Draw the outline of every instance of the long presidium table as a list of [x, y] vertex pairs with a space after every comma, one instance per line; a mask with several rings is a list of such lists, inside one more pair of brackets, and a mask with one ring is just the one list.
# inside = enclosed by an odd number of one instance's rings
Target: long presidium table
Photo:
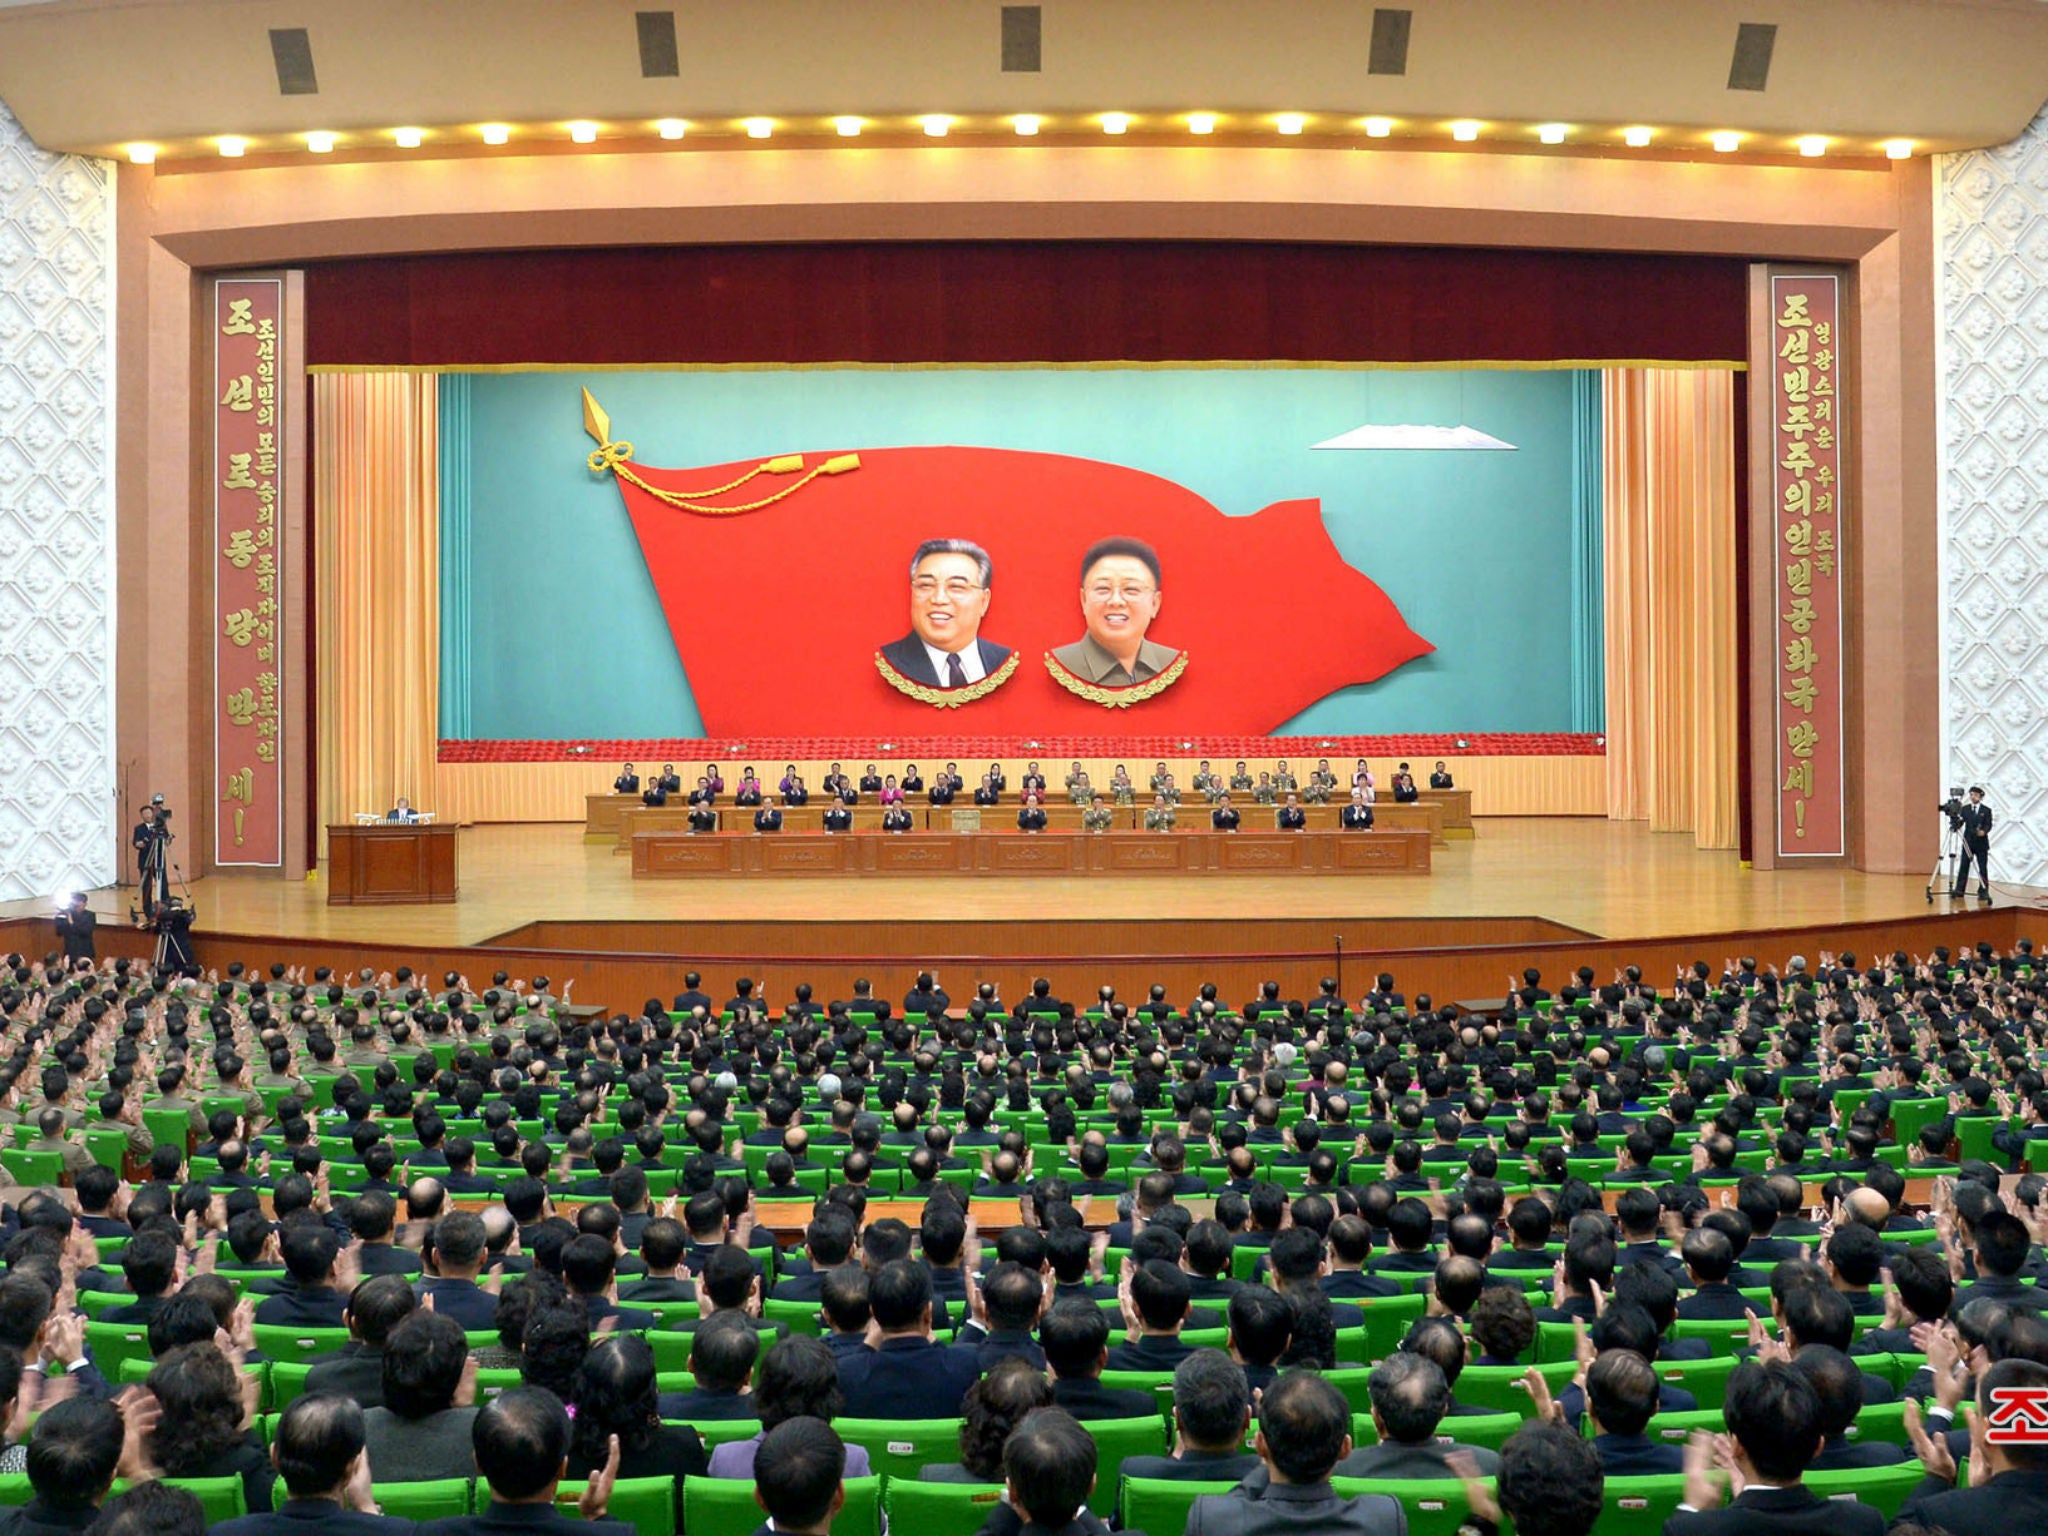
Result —
[[813, 833], [709, 833], [642, 831], [631, 836], [633, 878], [791, 877], [863, 875], [917, 877], [956, 873], [1016, 876], [1130, 875], [1352, 875], [1430, 872], [1431, 840], [1427, 831], [1314, 832], [1022, 833], [1009, 832]]
[[[615, 853], [627, 853], [636, 834], [651, 831], [686, 830], [690, 808], [679, 800], [660, 808], [645, 807], [637, 796], [594, 795], [587, 797], [586, 841], [613, 841]], [[1375, 831], [1427, 831], [1435, 845], [1473, 836], [1469, 791], [1447, 791], [1435, 799], [1400, 805], [1383, 799], [1375, 807]], [[910, 805], [918, 830], [1016, 832], [1017, 801], [991, 807]], [[807, 806], [783, 808], [785, 833], [820, 831], [827, 802], [815, 798]], [[1049, 832], [1080, 832], [1082, 809], [1062, 802], [1045, 805]], [[1274, 830], [1275, 808], [1245, 803], [1240, 809], [1244, 832]], [[751, 831], [753, 811], [723, 803], [713, 807], [719, 818], [719, 830]], [[1339, 831], [1340, 805], [1306, 806], [1309, 831]], [[1204, 802], [1183, 802], [1177, 814], [1181, 830], [1206, 830], [1211, 808]], [[854, 807], [854, 831], [879, 831], [882, 808], [870, 802]], [[1141, 828], [1143, 807], [1110, 807], [1118, 831]]]

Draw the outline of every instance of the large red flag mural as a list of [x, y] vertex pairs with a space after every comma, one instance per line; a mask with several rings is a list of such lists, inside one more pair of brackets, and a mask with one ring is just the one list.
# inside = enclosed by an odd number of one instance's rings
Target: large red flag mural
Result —
[[592, 472], [615, 474], [708, 735], [1082, 736], [1267, 734], [1333, 690], [1379, 678], [1434, 648], [1409, 628], [1389, 596], [1335, 550], [1315, 499], [1276, 502], [1248, 516], [1229, 516], [1184, 486], [1137, 469], [1057, 454], [960, 446], [839, 450], [676, 470], [641, 467], [586, 390], [585, 423], [601, 447], [589, 457]]

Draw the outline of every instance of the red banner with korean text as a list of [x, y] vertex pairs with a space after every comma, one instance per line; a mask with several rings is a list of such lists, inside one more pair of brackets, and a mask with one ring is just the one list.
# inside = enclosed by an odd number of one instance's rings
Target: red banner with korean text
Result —
[[1843, 632], [1841, 577], [1843, 511], [1840, 384], [1845, 372], [1840, 327], [1840, 279], [1832, 275], [1772, 276], [1771, 299], [1774, 517], [1771, 526], [1775, 575], [1776, 655], [1777, 854], [1781, 858], [1845, 856]]
[[217, 279], [212, 310], [214, 369], [213, 517], [215, 773], [216, 821], [214, 861], [219, 866], [279, 867], [282, 862], [279, 639], [281, 632], [278, 573], [283, 428], [279, 371], [284, 286], [281, 278]]

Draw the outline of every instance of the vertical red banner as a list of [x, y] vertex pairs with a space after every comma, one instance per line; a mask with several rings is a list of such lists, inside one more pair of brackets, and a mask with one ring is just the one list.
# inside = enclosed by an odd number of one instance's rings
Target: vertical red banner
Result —
[[214, 364], [213, 527], [216, 865], [278, 867], [282, 862], [279, 639], [282, 629], [278, 590], [279, 520], [283, 427], [278, 369], [283, 308], [283, 279], [217, 279], [213, 304]]
[[1845, 734], [1841, 578], [1843, 510], [1841, 463], [1843, 349], [1840, 331], [1840, 280], [1834, 275], [1771, 277], [1771, 301], [1774, 513], [1770, 523], [1775, 574], [1778, 808], [1776, 849], [1780, 858], [1845, 856], [1847, 850], [1844, 775]]

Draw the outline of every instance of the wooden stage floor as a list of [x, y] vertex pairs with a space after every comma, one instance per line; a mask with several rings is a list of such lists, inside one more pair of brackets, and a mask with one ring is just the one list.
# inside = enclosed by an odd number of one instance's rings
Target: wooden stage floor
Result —
[[[959, 876], [917, 881], [814, 878], [802, 880], [637, 881], [608, 845], [586, 843], [578, 825], [483, 825], [460, 833], [458, 901], [439, 907], [329, 908], [324, 874], [290, 885], [248, 876], [218, 876], [194, 885], [203, 930], [372, 943], [474, 945], [534, 922], [948, 922], [1093, 918], [1169, 922], [1209, 919], [1379, 919], [1536, 917], [1592, 937], [1645, 937], [1918, 918], [1950, 909], [1946, 895], [1927, 905], [1922, 875], [1869, 875], [1847, 870], [1755, 873], [1729, 852], [1700, 851], [1686, 835], [1651, 833], [1644, 825], [1593, 818], [1483, 818], [1474, 839], [1436, 848], [1432, 873], [1420, 876], [1013, 879]], [[108, 920], [126, 912], [133, 890], [97, 892], [91, 904]], [[0, 917], [43, 915], [50, 903], [35, 901], [0, 908]]]

